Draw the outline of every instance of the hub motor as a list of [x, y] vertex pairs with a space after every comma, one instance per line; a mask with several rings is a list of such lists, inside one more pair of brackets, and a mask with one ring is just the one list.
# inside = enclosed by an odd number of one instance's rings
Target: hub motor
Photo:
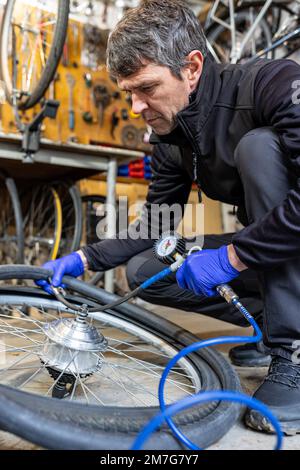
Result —
[[63, 398], [71, 393], [77, 380], [84, 378], [91, 375], [101, 368], [101, 356], [97, 353], [106, 351], [108, 342], [100, 332], [87, 321], [87, 309], [84, 305], [82, 311], [78, 312], [75, 318], [63, 318], [46, 324], [44, 330], [47, 340], [42, 350], [41, 359], [42, 363], [45, 364], [50, 375], [56, 382], [52, 390], [52, 396], [58, 398]]

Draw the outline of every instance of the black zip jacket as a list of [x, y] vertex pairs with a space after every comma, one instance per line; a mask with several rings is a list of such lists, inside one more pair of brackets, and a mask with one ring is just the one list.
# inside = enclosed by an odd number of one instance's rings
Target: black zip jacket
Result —
[[[148, 212], [152, 204], [171, 204], [178, 203], [183, 207], [187, 202], [193, 180], [197, 182], [199, 188], [210, 198], [238, 206], [242, 214], [244, 205], [243, 188], [233, 157], [235, 148], [242, 137], [251, 129], [268, 126], [273, 127], [278, 134], [283, 149], [296, 177], [297, 183], [289, 192], [281, 205], [276, 207], [257, 223], [252, 224], [233, 236], [233, 243], [240, 259], [249, 267], [259, 270], [268, 269], [290, 259], [300, 256], [300, 104], [296, 104], [300, 99], [300, 66], [291, 60], [259, 60], [253, 64], [233, 65], [217, 64], [206, 58], [198, 88], [191, 97], [189, 106], [177, 115], [178, 125], [171, 134], [164, 136], [153, 135], [151, 141], [155, 146], [152, 161], [153, 177], [142, 216], [134, 227], [129, 228], [127, 240], [105, 240], [99, 243], [82, 248], [87, 258], [90, 268], [94, 270], [105, 270], [116, 266], [125, 262], [133, 256], [153, 245], [154, 239], [145, 239], [149, 225]], [[130, 239], [130, 232], [138, 224], [143, 235], [138, 239]], [[157, 238], [164, 229], [157, 221], [155, 231]], [[273, 184], [268, 180], [266, 174], [266, 184]], [[174, 219], [174, 227], [180, 222]]]

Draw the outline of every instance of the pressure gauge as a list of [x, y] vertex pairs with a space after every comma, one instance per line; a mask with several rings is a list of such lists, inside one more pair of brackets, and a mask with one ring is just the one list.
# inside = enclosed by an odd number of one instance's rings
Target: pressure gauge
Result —
[[180, 235], [174, 232], [169, 232], [164, 234], [163, 234], [161, 238], [156, 242], [154, 246], [154, 250], [155, 254], [158, 259], [166, 264], [170, 265], [177, 261], [179, 255], [184, 256], [186, 249], [185, 242]]

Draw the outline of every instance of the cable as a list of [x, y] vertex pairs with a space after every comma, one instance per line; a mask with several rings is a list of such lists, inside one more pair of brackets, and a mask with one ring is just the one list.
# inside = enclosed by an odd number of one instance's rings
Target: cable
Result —
[[[99, 307], [89, 308], [88, 311], [93, 313], [102, 312], [113, 308], [125, 302], [138, 295], [141, 290], [145, 289], [162, 279], [168, 275], [173, 272], [171, 268], [167, 268], [146, 281], [134, 290], [125, 296], [109, 304]], [[59, 301], [69, 308], [75, 311], [81, 311], [82, 307], [70, 302], [65, 299], [60, 290], [60, 288], [56, 288], [52, 286], [52, 289], [56, 298]], [[52, 279], [49, 279], [50, 284]]]

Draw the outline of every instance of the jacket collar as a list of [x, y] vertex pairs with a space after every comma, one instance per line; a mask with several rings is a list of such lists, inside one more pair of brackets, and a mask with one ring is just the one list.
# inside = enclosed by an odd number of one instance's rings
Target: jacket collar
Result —
[[150, 138], [150, 144], [166, 143], [181, 146], [188, 146], [191, 139], [199, 138], [203, 127], [218, 97], [220, 91], [221, 81], [219, 73], [219, 68], [224, 67], [224, 64], [216, 64], [208, 55], [204, 62], [203, 71], [196, 90], [191, 94], [189, 105], [177, 114], [177, 126], [172, 132], [166, 135], [159, 136], [153, 132]]

